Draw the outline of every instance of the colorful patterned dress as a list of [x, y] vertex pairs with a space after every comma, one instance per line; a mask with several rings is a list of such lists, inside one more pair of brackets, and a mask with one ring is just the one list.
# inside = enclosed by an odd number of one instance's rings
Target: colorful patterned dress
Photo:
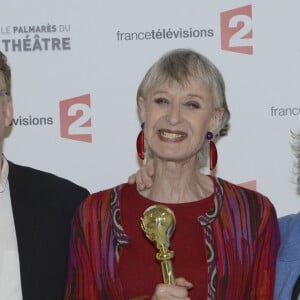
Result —
[[[276, 258], [279, 246], [279, 230], [276, 212], [270, 201], [264, 196], [259, 193], [238, 186], [219, 178], [215, 178], [216, 197], [212, 208], [209, 213], [198, 217], [199, 224], [204, 228], [207, 251], [208, 280], [207, 299], [245, 300], [264, 299], [273, 299]], [[120, 300], [125, 299], [122, 292], [122, 284], [118, 272], [118, 264], [120, 249], [130, 243], [120, 223], [120, 210], [119, 203], [122, 192], [128, 185], [124, 184], [91, 195], [81, 204], [73, 220], [70, 247], [69, 266], [65, 300]], [[137, 295], [135, 299], [146, 299], [141, 295]]]

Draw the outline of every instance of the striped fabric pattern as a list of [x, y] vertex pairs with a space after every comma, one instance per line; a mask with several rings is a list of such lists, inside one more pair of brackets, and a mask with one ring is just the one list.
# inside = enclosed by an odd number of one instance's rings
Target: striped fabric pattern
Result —
[[[256, 192], [248, 190], [216, 177], [216, 198], [213, 207], [210, 212], [198, 218], [200, 224], [204, 227], [207, 247], [208, 271], [208, 292], [207, 299], [245, 300], [261, 299], [273, 299], [276, 257], [279, 246], [279, 232], [276, 212], [270, 201], [264, 196]], [[73, 220], [70, 247], [69, 267], [65, 300], [92, 300], [96, 299], [119, 300], [125, 299], [122, 293], [122, 286], [117, 270], [120, 249], [129, 242], [120, 223], [119, 200], [121, 190], [126, 185], [121, 185], [114, 188], [90, 195], [80, 206]], [[144, 299], [142, 295], [137, 295], [135, 299]]]

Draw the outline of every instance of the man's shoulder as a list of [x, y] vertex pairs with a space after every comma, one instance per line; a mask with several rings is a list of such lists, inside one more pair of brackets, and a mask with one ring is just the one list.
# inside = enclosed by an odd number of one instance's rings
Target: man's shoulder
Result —
[[25, 185], [31, 184], [32, 181], [35, 184], [36, 188], [41, 188], [50, 187], [61, 190], [69, 190], [74, 192], [76, 191], [80, 191], [84, 194], [88, 194], [87, 189], [65, 178], [56, 175], [52, 173], [34, 168], [27, 166], [19, 165], [8, 160], [9, 168], [9, 182], [15, 181]]
[[284, 225], [288, 224], [295, 225], [293, 224], [298, 224], [299, 227], [300, 225], [299, 226], [300, 222], [300, 212], [298, 213], [290, 214], [283, 216], [279, 218], [280, 223], [282, 223]]
[[289, 242], [287, 241], [295, 242], [297, 239], [300, 247], [300, 234], [299, 236], [300, 228], [300, 212], [296, 214], [290, 214], [279, 218], [279, 222], [281, 235], [281, 242]]

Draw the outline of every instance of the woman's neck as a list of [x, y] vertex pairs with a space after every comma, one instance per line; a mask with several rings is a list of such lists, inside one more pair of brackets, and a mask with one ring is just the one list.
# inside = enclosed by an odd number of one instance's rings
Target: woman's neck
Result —
[[209, 177], [199, 172], [194, 163], [188, 162], [183, 162], [185, 163], [155, 161], [155, 174], [153, 177], [153, 184], [151, 188], [141, 192], [142, 195], [154, 201], [169, 203], [178, 203], [191, 202], [206, 198], [213, 193], [213, 182]]

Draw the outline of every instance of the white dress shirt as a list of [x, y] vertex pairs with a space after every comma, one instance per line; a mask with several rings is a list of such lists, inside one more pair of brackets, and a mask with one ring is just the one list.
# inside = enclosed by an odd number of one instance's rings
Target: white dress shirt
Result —
[[12, 209], [8, 179], [9, 168], [8, 163], [4, 156], [2, 156], [2, 167], [0, 181], [0, 300], [22, 300], [22, 295], [19, 260], [15, 227]]

